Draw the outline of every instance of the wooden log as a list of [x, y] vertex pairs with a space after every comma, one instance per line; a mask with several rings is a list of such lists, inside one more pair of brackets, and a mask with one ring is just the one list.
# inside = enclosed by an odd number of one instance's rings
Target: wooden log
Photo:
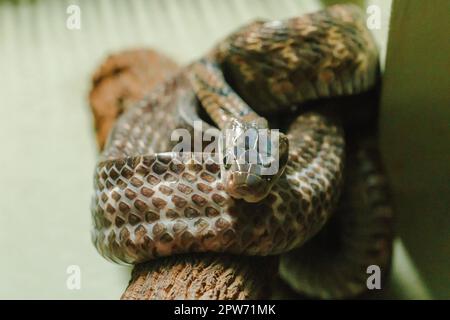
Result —
[[248, 257], [224, 255], [202, 254], [191, 254], [159, 259], [154, 261], [136, 265], [132, 273], [132, 277], [128, 287], [120, 299], [127, 300], [171, 300], [175, 299], [234, 300], [269, 299], [271, 290], [272, 282], [276, 275], [278, 262], [276, 257]]

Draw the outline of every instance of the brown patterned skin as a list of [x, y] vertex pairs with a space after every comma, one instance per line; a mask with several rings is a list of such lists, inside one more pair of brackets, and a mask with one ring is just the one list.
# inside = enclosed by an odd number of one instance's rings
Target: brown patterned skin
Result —
[[340, 299], [358, 296], [367, 290], [366, 281], [368, 277], [367, 267], [373, 265], [380, 267], [382, 281], [385, 282], [386, 276], [389, 271], [392, 251], [393, 231], [393, 208], [387, 180], [384, 172], [376, 142], [367, 139], [357, 141], [349, 148], [348, 157], [346, 163], [347, 168], [343, 193], [336, 211], [331, 220], [317, 236], [302, 247], [291, 251], [281, 256], [280, 265], [280, 275], [288, 284], [298, 292], [310, 297], [326, 299]]
[[[333, 212], [339, 197], [342, 181], [344, 157], [344, 137], [338, 121], [328, 116], [312, 112], [303, 113], [295, 117], [286, 132], [289, 143], [288, 159], [284, 173], [276, 180], [267, 197], [256, 203], [235, 199], [226, 192], [221, 175], [220, 165], [202, 158], [197, 152], [189, 162], [170, 151], [173, 144], [169, 138], [175, 128], [186, 128], [192, 132], [191, 121], [199, 118], [196, 107], [197, 98], [216, 124], [221, 128], [229, 115], [244, 110], [243, 118], [260, 114], [276, 116], [283, 112], [291, 111], [293, 105], [309, 100], [357, 93], [368, 89], [376, 83], [378, 74], [377, 51], [369, 32], [365, 29], [363, 15], [354, 6], [334, 6], [324, 11], [280, 22], [257, 22], [243, 28], [225, 40], [207, 56], [205, 60], [221, 66], [213, 70], [219, 75], [223, 69], [227, 79], [240, 94], [235, 95], [233, 90], [217, 90], [204, 73], [196, 71], [199, 62], [192, 64], [152, 93], [149, 97], [123, 114], [113, 129], [95, 172], [95, 191], [92, 208], [94, 226], [92, 234], [94, 244], [104, 257], [116, 262], [133, 264], [179, 253], [202, 252], [224, 252], [249, 255], [271, 255], [284, 253], [301, 245], [319, 231]], [[239, 95], [250, 105], [252, 110], [240, 100]], [[195, 79], [204, 79], [202, 88]]]
[[233, 86], [238, 94], [258, 113], [263, 115], [290, 111], [311, 100], [355, 94], [366, 90], [375, 84], [379, 76], [379, 64], [378, 51], [372, 35], [366, 27], [366, 20], [363, 13], [358, 7], [350, 5], [336, 5], [321, 11], [295, 18], [279, 21], [257, 21], [242, 28], [219, 44], [213, 53], [223, 66], [228, 80]]

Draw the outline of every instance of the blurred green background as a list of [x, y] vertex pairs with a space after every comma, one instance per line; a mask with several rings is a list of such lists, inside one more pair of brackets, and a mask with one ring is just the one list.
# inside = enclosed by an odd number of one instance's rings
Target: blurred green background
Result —
[[[128, 48], [153, 47], [161, 50], [183, 65], [206, 51], [219, 39], [240, 25], [256, 17], [280, 18], [303, 14], [328, 4], [346, 1], [290, 0], [195, 0], [187, 1], [165, 0], [82, 0], [76, 1], [46, 0], [0, 1], [0, 98], [0, 134], [2, 141], [0, 164], [0, 250], [3, 254], [0, 270], [0, 298], [119, 299], [128, 282], [130, 269], [109, 263], [98, 255], [90, 241], [90, 204], [93, 171], [97, 155], [91, 114], [87, 102], [91, 73], [108, 53]], [[434, 71], [439, 67], [442, 79], [421, 67], [448, 57], [448, 51], [439, 52], [440, 44], [449, 28], [429, 26], [418, 32], [413, 29], [426, 23], [415, 23], [423, 11], [418, 1], [398, 1], [394, 7], [397, 26], [390, 42], [383, 102], [382, 123], [383, 146], [398, 198], [400, 239], [396, 240], [393, 275], [390, 287], [380, 296], [387, 298], [449, 298], [449, 245], [448, 194], [442, 194], [448, 186], [448, 159], [441, 158], [450, 148], [442, 149], [448, 138], [448, 69], [431, 65]], [[374, 3], [381, 8], [381, 29], [374, 32], [381, 51], [383, 66], [386, 53], [391, 1], [351, 1], [363, 6]], [[77, 4], [81, 10], [81, 30], [66, 29], [67, 6]], [[66, 285], [69, 265], [78, 265], [81, 271], [81, 290], [69, 290]], [[446, 23], [433, 19], [449, 17], [438, 5], [427, 18], [437, 24]], [[421, 35], [435, 40], [431, 47], [420, 39]], [[431, 75], [435, 81], [422, 85]], [[440, 6], [447, 7], [449, 2], [440, 1]], [[435, 144], [434, 136], [439, 134], [439, 144]], [[427, 175], [424, 167], [433, 170]]]

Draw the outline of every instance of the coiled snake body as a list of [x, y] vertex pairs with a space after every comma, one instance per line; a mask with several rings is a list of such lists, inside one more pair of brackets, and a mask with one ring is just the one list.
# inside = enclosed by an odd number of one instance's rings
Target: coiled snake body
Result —
[[[320, 297], [345, 297], [361, 292], [361, 281], [346, 288], [334, 288], [330, 282], [311, 285], [311, 270], [303, 271], [309, 264], [292, 249], [298, 248], [320, 230], [335, 210], [342, 189], [345, 148], [343, 130], [335, 118], [315, 112], [302, 112], [302, 102], [359, 93], [371, 88], [378, 80], [378, 56], [376, 47], [359, 9], [352, 6], [334, 6], [323, 11], [283, 21], [258, 21], [244, 27], [221, 42], [204, 58], [191, 64], [156, 90], [146, 99], [121, 116], [114, 128], [96, 169], [92, 214], [94, 225], [92, 235], [95, 246], [103, 256], [115, 262], [132, 264], [179, 253], [200, 252], [224, 252], [249, 255], [267, 255], [282, 254], [281, 273], [298, 291]], [[183, 154], [171, 151], [174, 145], [170, 138], [175, 129], [183, 129], [195, 136], [194, 121], [199, 121], [204, 129], [213, 126], [201, 117], [200, 106], [221, 130], [230, 129], [232, 134], [226, 150], [233, 156], [233, 148], [254, 149], [258, 155], [258, 162], [252, 165], [233, 162], [228, 165], [213, 160], [213, 155], [200, 150], [186, 150]], [[291, 122], [284, 134], [277, 136], [279, 170], [269, 175], [261, 175], [261, 168], [272, 162], [259, 158], [265, 151], [248, 144], [239, 145], [236, 138], [246, 129], [269, 129], [269, 123], [262, 116], [274, 118], [294, 112], [298, 115]], [[356, 258], [349, 265], [367, 263]], [[321, 270], [327, 271], [326, 261]], [[260, 138], [256, 132], [255, 141]]]

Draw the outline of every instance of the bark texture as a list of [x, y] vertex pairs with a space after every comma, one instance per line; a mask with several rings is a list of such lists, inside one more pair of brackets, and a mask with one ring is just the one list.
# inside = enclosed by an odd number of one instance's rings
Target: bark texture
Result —
[[108, 56], [95, 72], [92, 78], [92, 88], [89, 95], [89, 100], [95, 123], [96, 136], [99, 149], [102, 150], [110, 130], [114, 124], [116, 119], [134, 103], [142, 98], [157, 85], [171, 76], [178, 70], [177, 64], [169, 58], [162, 54], [154, 50], [148, 49], [137, 49], [119, 52]]
[[137, 265], [132, 272], [132, 278], [127, 289], [121, 297], [125, 300], [195, 299], [210, 300], [235, 300], [268, 299], [270, 295], [271, 281], [276, 273], [277, 257], [248, 257], [224, 255], [200, 254], [192, 254], [159, 259], [154, 261]]

